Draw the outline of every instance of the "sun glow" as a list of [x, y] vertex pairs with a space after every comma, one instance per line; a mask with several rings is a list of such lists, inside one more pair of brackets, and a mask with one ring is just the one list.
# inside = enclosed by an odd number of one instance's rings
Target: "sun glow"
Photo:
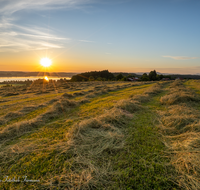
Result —
[[51, 59], [50, 59], [46, 57], [47, 58], [43, 58], [40, 60], [40, 64], [44, 67], [48, 67], [51, 66], [52, 62]]
[[43, 78], [47, 81], [49, 81], [49, 78], [46, 76]]

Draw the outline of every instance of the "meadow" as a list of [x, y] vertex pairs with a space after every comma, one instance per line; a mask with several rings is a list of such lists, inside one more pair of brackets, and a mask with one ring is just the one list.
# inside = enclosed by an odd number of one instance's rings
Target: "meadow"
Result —
[[[0, 92], [0, 189], [121, 189], [200, 189], [200, 154], [199, 150], [200, 136], [200, 82], [196, 80], [181, 81], [177, 80], [164, 82], [129, 82], [103, 81], [51, 83], [19, 85], [1, 85]], [[25, 175], [28, 179], [37, 181], [24, 181]], [[12, 182], [13, 179], [20, 179], [20, 182]]]

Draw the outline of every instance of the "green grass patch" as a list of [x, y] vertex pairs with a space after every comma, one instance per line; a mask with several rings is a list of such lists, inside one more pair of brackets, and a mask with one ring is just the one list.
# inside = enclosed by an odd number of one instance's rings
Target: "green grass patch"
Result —
[[152, 98], [150, 102], [142, 104], [144, 106], [143, 110], [136, 112], [135, 116], [131, 122], [128, 127], [127, 134], [126, 144], [124, 149], [118, 153], [115, 157], [111, 158], [113, 166], [116, 171], [116, 175], [112, 177], [112, 181], [115, 181], [114, 186], [110, 187], [110, 189], [150, 189], [175, 189], [178, 187], [173, 183], [171, 181], [176, 170], [170, 165], [169, 166], [170, 159], [166, 158], [164, 152], [166, 148], [162, 142], [161, 137], [158, 131], [158, 115], [156, 114], [156, 110], [165, 109], [160, 105], [159, 100], [161, 96], [165, 95], [168, 91], [165, 91]]
[[80, 106], [78, 109], [80, 110], [79, 112], [79, 116], [82, 117], [95, 117], [96, 115], [103, 114], [107, 109], [111, 109], [117, 102], [118, 101], [122, 99], [128, 99], [130, 95], [142, 94], [147, 88], [152, 86], [152, 84], [148, 84], [148, 85], [137, 86], [131, 87], [124, 89], [118, 90], [102, 95], [100, 95], [92, 99], [91, 98], [91, 102]]

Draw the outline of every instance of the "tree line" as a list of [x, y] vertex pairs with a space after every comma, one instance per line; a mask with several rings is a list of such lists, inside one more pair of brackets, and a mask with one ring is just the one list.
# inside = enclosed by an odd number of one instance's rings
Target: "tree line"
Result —
[[[127, 81], [129, 77], [130, 78], [136, 77], [136, 75], [130, 74], [126, 76], [125, 76], [122, 74], [121, 73], [115, 76], [107, 70], [102, 70], [104, 71], [97, 71], [87, 72], [79, 74], [72, 76], [71, 80], [69, 81], [73, 82], [88, 81]], [[152, 71], [148, 74], [144, 73], [140, 78], [141, 81], [153, 81], [160, 80], [164, 78], [168, 78], [171, 79], [171, 76], [169, 75], [162, 75], [157, 74], [155, 70], [153, 71]]]
[[141, 77], [141, 80], [144, 81], [156, 81], [164, 79], [162, 78], [167, 78], [171, 79], [173, 78], [169, 75], [164, 75], [160, 74], [162, 75], [156, 74], [158, 73], [154, 70], [155, 71], [152, 71], [148, 74], [144, 73]]

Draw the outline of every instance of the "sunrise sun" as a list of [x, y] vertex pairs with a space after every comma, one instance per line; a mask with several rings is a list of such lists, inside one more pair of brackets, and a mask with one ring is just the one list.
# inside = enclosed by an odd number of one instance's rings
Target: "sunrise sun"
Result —
[[52, 62], [51, 59], [50, 59], [46, 57], [44, 59], [43, 57], [40, 61], [40, 63], [43, 67], [47, 67], [51, 66]]

